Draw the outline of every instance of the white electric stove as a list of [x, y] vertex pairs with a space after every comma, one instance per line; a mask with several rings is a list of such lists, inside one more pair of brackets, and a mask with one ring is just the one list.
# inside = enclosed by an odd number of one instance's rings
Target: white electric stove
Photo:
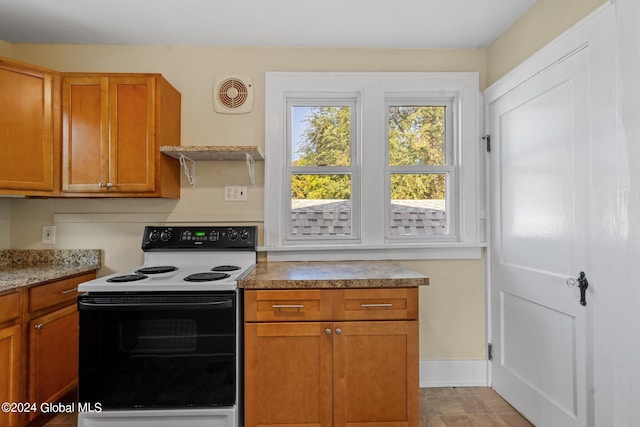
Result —
[[238, 290], [237, 281], [253, 269], [256, 262], [256, 228], [247, 226], [219, 227], [188, 226], [164, 227], [146, 226], [143, 235], [144, 264], [138, 267], [83, 283], [79, 287], [78, 306], [80, 321], [78, 406], [101, 409], [79, 412], [78, 426], [123, 426], [240, 427], [242, 415], [242, 293]]

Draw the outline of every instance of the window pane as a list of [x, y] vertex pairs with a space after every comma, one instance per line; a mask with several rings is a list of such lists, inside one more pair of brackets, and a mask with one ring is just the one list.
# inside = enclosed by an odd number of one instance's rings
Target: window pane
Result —
[[292, 166], [350, 166], [351, 138], [351, 108], [347, 106], [293, 106], [291, 110], [291, 131], [292, 139], [291, 144]]
[[389, 166], [406, 166], [421, 165], [438, 166], [446, 164], [445, 114], [447, 108], [443, 106], [388, 106], [388, 140]]
[[352, 232], [351, 185], [351, 175], [296, 174], [291, 177], [291, 236], [351, 236]]
[[424, 235], [428, 236], [449, 234], [445, 193], [446, 189], [446, 174], [391, 174], [391, 213], [390, 224], [392, 236]]

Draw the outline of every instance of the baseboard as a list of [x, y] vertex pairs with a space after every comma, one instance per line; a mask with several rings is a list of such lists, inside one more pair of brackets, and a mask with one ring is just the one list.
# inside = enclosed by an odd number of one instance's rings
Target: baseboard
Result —
[[445, 387], [478, 386], [485, 386], [489, 385], [487, 360], [420, 360], [420, 387]]

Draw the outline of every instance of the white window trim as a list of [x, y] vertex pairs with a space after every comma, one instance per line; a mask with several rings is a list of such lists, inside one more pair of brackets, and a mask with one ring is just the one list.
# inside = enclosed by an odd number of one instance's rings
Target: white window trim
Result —
[[[390, 73], [312, 72], [267, 72], [265, 78], [265, 211], [264, 245], [258, 250], [267, 251], [269, 260], [420, 259], [480, 258], [485, 242], [481, 160], [479, 76], [476, 72], [426, 73]], [[329, 93], [350, 94], [356, 92], [361, 102], [361, 116], [371, 118], [364, 127], [360, 122], [360, 136], [364, 142], [375, 140], [377, 148], [386, 146], [386, 113], [384, 108], [389, 100], [425, 97], [453, 99], [459, 116], [455, 122], [455, 146], [457, 180], [454, 193], [457, 217], [452, 219], [456, 224], [457, 239], [437, 239], [417, 242], [412, 239], [385, 239], [387, 226], [385, 209], [367, 209], [367, 206], [386, 206], [388, 193], [385, 174], [379, 172], [387, 169], [386, 149], [368, 150], [363, 147], [356, 152], [359, 165], [378, 165], [373, 168], [361, 168], [361, 200], [366, 200], [360, 220], [361, 235], [358, 242], [300, 242], [294, 246], [287, 240], [286, 213], [285, 174], [288, 149], [286, 145], [287, 96], [307, 94], [311, 97]]]

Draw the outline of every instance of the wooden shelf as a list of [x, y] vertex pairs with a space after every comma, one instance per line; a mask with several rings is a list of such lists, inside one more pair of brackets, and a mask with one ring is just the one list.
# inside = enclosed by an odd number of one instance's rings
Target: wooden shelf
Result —
[[160, 146], [160, 152], [179, 160], [181, 155], [195, 161], [210, 161], [233, 160], [246, 160], [246, 154], [249, 154], [254, 161], [261, 161], [265, 159], [258, 146]]

